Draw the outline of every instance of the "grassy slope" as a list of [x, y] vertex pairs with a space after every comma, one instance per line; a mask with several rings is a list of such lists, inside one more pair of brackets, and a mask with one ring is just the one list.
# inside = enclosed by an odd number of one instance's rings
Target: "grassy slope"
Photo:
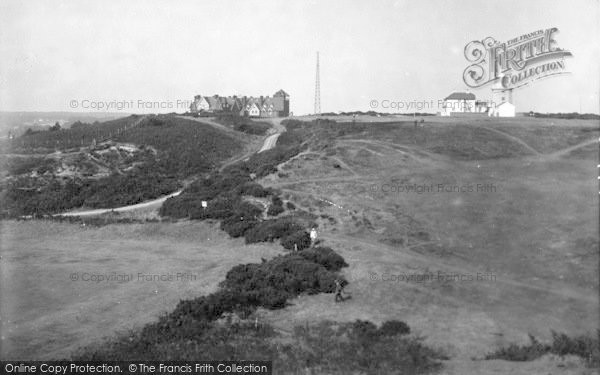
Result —
[[[324, 134], [316, 155], [298, 158], [282, 167], [288, 178], [269, 177], [265, 181], [289, 192], [298, 205], [332, 217], [337, 221], [336, 226], [322, 222], [320, 235], [347, 259], [351, 267], [345, 272], [354, 298], [342, 305], [333, 305], [330, 295], [299, 297], [291, 308], [263, 315], [279, 328], [290, 329], [294, 324], [323, 319], [345, 320], [368, 319], [377, 322], [392, 318], [405, 320], [419, 332], [427, 335], [427, 342], [446, 349], [458, 358], [448, 365], [449, 371], [480, 373], [487, 369], [486, 363], [474, 367], [467, 358], [473, 355], [482, 355], [495, 347], [514, 341], [527, 342], [527, 331], [545, 338], [550, 328], [578, 334], [596, 324], [597, 304], [590, 283], [595, 285], [597, 256], [590, 252], [597, 244], [597, 222], [593, 221], [597, 197], [586, 171], [594, 169], [595, 156], [575, 157], [547, 160], [532, 155], [518, 143], [499, 149], [494, 144], [508, 141], [495, 133], [477, 131], [481, 136], [455, 138], [454, 144], [468, 143], [472, 152], [456, 154], [452, 148], [433, 149], [426, 147], [440, 141], [432, 136], [444, 134], [446, 129], [426, 129], [447, 125], [427, 122], [424, 132], [431, 141], [409, 140], [411, 124], [377, 125], [349, 130], [342, 138]], [[389, 182], [392, 177], [416, 183], [432, 181], [436, 183], [495, 182], [503, 186], [494, 194], [441, 194], [435, 195], [385, 194], [367, 190], [372, 183]], [[371, 279], [371, 273], [420, 273], [437, 270], [463, 272], [494, 271], [498, 277], [495, 283], [391, 283]], [[554, 363], [511, 366], [511, 371], [557, 370]], [[495, 360], [490, 366], [506, 373], [508, 367]], [[315, 198], [326, 198], [339, 206], [321, 204]], [[403, 246], [404, 232], [408, 232], [410, 250]], [[335, 168], [336, 158], [349, 168]], [[560, 148], [570, 144], [559, 140], [555, 147]], [[419, 231], [427, 232], [429, 239], [423, 238]], [[165, 242], [180, 240], [169, 236]], [[391, 136], [397, 146], [388, 144]], [[100, 306], [109, 306], [105, 300]]]
[[[483, 355], [492, 348], [512, 342], [527, 342], [528, 331], [543, 339], [550, 339], [550, 328], [578, 335], [597, 325], [597, 196], [594, 179], [589, 173], [597, 162], [597, 154], [586, 154], [581, 157], [556, 158], [533, 154], [520, 143], [482, 128], [492, 124], [500, 128], [510, 121], [476, 123], [472, 120], [451, 119], [447, 122], [437, 119], [416, 130], [411, 123], [331, 125], [344, 131], [340, 138], [330, 129], [321, 138], [329, 140], [330, 146], [312, 145], [316, 154], [298, 158], [280, 168], [287, 178], [271, 176], [263, 181], [266, 185], [284, 189], [301, 208], [313, 207], [313, 213], [333, 217], [338, 224], [332, 225], [322, 220], [321, 236], [347, 259], [350, 266], [346, 272], [354, 298], [343, 306], [332, 306], [325, 296], [300, 298], [295, 307], [269, 315], [278, 327], [285, 328], [304, 321], [318, 319], [367, 319], [377, 322], [392, 318], [402, 318], [428, 336], [429, 344], [444, 346], [459, 358]], [[598, 136], [587, 131], [595, 122], [576, 125], [565, 120], [554, 120], [557, 130], [544, 133], [527, 127], [540, 126], [539, 121], [514, 119], [509, 125], [545, 138], [539, 144], [552, 144], [555, 152], [576, 142], [567, 134], [589, 133], [588, 139]], [[370, 190], [374, 183], [379, 187], [394, 180], [399, 184], [441, 184], [453, 185], [494, 183], [496, 193], [395, 193]], [[497, 281], [465, 282], [386, 282], [381, 280], [382, 274], [420, 274], [438, 271], [463, 274], [494, 272]], [[349, 167], [335, 168], [338, 159]]]
[[[105, 129], [102, 125], [84, 125], [73, 129], [39, 133], [17, 139], [16, 146], [22, 138], [26, 142], [46, 144], [45, 138], [58, 140], [61, 145], [69, 144], [75, 139], [90, 136], [101, 129], [102, 132], [113, 131], [112, 141], [131, 143], [137, 145], [151, 146], [158, 153], [145, 156], [143, 163], [125, 173], [121, 172], [97, 179], [93, 178], [70, 181], [69, 190], [64, 187], [64, 181], [48, 176], [33, 178], [24, 178], [8, 185], [6, 194], [2, 194], [2, 199], [6, 201], [4, 206], [10, 208], [9, 216], [32, 214], [36, 212], [42, 214], [59, 212], [80, 206], [110, 208], [128, 204], [134, 204], [172, 192], [183, 179], [212, 170], [234, 156], [239, 155], [247, 145], [256, 142], [252, 137], [233, 136], [228, 133], [194, 121], [173, 116], [132, 116], [127, 118], [108, 122]], [[26, 166], [31, 170], [39, 169], [39, 164], [46, 161], [33, 157], [34, 164]], [[91, 151], [85, 146], [80, 152], [86, 153]], [[22, 190], [23, 187], [40, 189]]]

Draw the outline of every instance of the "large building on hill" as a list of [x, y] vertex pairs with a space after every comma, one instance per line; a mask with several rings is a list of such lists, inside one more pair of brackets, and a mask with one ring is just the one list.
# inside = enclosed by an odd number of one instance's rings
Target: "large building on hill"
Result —
[[290, 99], [288, 94], [282, 90], [278, 90], [272, 97], [268, 96], [253, 97], [243, 96], [231, 96], [225, 97], [217, 95], [209, 96], [196, 95], [190, 107], [190, 112], [195, 113], [233, 113], [241, 116], [258, 117], [285, 117], [289, 116], [290, 110]]
[[461, 92], [454, 92], [444, 99], [441, 114], [443, 116], [449, 116], [453, 113], [468, 113], [475, 112], [476, 100], [475, 95], [471, 93]]
[[512, 90], [500, 89], [492, 89], [493, 95], [492, 101], [478, 100], [474, 94], [466, 92], [454, 92], [444, 99], [441, 115], [446, 116], [466, 114], [476, 113], [481, 114], [485, 114], [496, 117], [515, 117], [515, 107], [512, 101]]

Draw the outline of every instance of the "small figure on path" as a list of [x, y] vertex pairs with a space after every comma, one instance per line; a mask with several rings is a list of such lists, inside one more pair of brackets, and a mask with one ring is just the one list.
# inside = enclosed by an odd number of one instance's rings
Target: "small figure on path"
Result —
[[316, 227], [312, 227], [312, 229], [310, 231], [311, 247], [314, 247], [317, 239], [317, 232]]

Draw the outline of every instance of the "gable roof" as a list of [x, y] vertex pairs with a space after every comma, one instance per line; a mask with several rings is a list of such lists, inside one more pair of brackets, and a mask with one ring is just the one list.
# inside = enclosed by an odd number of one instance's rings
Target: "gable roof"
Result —
[[215, 96], [211, 97], [205, 97], [205, 98], [208, 102], [211, 110], [220, 110], [222, 109], [220, 99], [219, 101], [218, 96]]
[[445, 100], [476, 100], [476, 96], [472, 93], [460, 92], [454, 92], [444, 99]]
[[288, 94], [283, 90], [281, 89], [275, 93], [274, 96], [282, 96], [286, 97], [290, 95]]

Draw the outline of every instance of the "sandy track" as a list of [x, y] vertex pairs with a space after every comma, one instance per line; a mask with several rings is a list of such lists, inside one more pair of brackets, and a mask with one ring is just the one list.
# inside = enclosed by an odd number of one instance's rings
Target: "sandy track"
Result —
[[68, 212], [56, 215], [54, 216], [65, 216], [69, 217], [80, 216], [89, 216], [100, 215], [112, 212], [124, 212], [147, 208], [157, 208], [161, 205], [169, 198], [177, 196], [183, 191], [178, 189], [178, 191], [162, 197], [149, 201], [132, 205], [118, 207], [114, 208], [98, 209], [82, 211]]
[[[158, 208], [169, 198], [177, 196], [182, 193], [183, 188], [177, 191], [165, 196], [145, 202], [132, 205], [124, 206], [113, 208], [87, 210], [83, 211], [75, 211], [67, 212], [55, 215], [53, 216], [67, 216], [71, 217], [82, 216], [91, 216], [100, 215], [112, 212], [125, 212], [148, 208]], [[280, 124], [282, 119], [273, 119], [272, 123], [277, 132], [265, 138], [263, 144], [258, 153], [271, 149], [275, 146], [278, 138], [281, 132], [285, 131], [285, 127]], [[226, 127], [213, 121], [202, 120], [190, 118], [201, 123], [207, 124], [230, 133], [234, 131]], [[224, 165], [223, 168], [251, 155], [252, 153], [244, 155]], [[181, 116], [177, 116], [186, 119], [190, 119], [189, 117]]]

